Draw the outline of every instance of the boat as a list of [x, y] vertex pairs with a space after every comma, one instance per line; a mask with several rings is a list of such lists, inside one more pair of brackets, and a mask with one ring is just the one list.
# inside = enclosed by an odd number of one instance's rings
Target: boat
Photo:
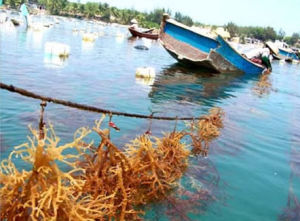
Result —
[[151, 39], [156, 40], [158, 39], [158, 33], [154, 33], [155, 29], [149, 29], [145, 31], [141, 31], [138, 29], [132, 28], [134, 27], [130, 27], [128, 28], [129, 30], [132, 35], [132, 36], [137, 37], [142, 37]]
[[168, 14], [164, 14], [160, 29], [159, 38], [160, 42], [167, 52], [181, 63], [194, 66], [198, 66], [218, 73], [239, 72], [254, 74], [259, 74], [264, 71], [265, 67], [259, 64], [253, 62], [243, 56], [238, 52], [225, 40], [219, 34], [216, 39], [203, 35], [187, 26], [176, 21], [170, 18]]
[[288, 62], [292, 62], [293, 60], [298, 61], [299, 61], [299, 58], [293, 50], [284, 42], [283, 42], [276, 40], [275, 43], [279, 51], [278, 54], [279, 58], [284, 60]]
[[283, 48], [279, 48], [279, 53], [280, 57], [282, 57], [284, 59], [286, 60], [284, 61], [291, 62], [294, 60], [298, 61], [299, 59], [297, 55], [291, 50], [290, 50]]

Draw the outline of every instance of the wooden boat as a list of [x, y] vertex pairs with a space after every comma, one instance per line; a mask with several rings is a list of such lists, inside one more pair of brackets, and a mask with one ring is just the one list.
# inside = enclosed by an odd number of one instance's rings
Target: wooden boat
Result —
[[174, 20], [169, 18], [169, 16], [165, 14], [162, 21], [160, 31], [159, 39], [164, 48], [178, 61], [189, 65], [198, 66], [220, 73], [237, 72], [241, 72], [255, 74], [262, 73], [265, 68], [261, 65], [255, 63], [244, 57], [234, 49], [220, 36], [215, 39], [205, 36]]
[[145, 31], [140, 31], [131, 27], [128, 28], [130, 32], [132, 35], [133, 36], [137, 37], [141, 37], [157, 40], [158, 38], [158, 33], [153, 33], [154, 29], [150, 29]]

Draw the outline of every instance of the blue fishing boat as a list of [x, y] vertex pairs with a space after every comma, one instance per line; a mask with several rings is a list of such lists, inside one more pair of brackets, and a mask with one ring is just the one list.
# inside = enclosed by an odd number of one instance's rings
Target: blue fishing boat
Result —
[[292, 51], [287, 50], [282, 48], [279, 48], [279, 55], [280, 55], [286, 59], [287, 60], [299, 60], [298, 56]]
[[298, 61], [299, 61], [299, 58], [294, 51], [290, 48], [289, 47], [285, 42], [277, 41], [276, 40], [275, 44], [278, 48], [278, 52], [279, 56], [280, 59], [284, 59], [284, 60], [292, 62], [293, 60]]
[[165, 14], [162, 21], [160, 31], [159, 39], [162, 45], [167, 51], [172, 56], [180, 62], [185, 64], [202, 67], [219, 73], [240, 72], [255, 74], [262, 73], [265, 69], [262, 65], [254, 63], [240, 54], [234, 49], [219, 35], [216, 39], [205, 36], [174, 20], [169, 18], [169, 16]]

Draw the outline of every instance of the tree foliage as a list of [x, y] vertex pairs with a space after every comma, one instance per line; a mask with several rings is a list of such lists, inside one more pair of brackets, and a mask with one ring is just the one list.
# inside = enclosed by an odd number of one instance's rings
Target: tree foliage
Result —
[[4, 0], [4, 4], [8, 5], [13, 8], [16, 8], [20, 6], [22, 2], [22, 0]]
[[[138, 21], [140, 26], [147, 28], [154, 27], [158, 29], [164, 12], [172, 15], [171, 9], [157, 8], [149, 12], [140, 12], [134, 9], [119, 9], [106, 3], [88, 2], [84, 4], [80, 3], [70, 2], [66, 0], [33, 0], [32, 3], [37, 3], [38, 5], [42, 5], [52, 14], [58, 14], [62, 15], [92, 18], [96, 18], [108, 22], [116, 22], [122, 24], [130, 24], [130, 21], [134, 18]], [[269, 27], [239, 26], [232, 22], [230, 22], [224, 25], [232, 37], [237, 36], [242, 37], [252, 37], [264, 41], [272, 40], [273, 41], [277, 39], [281, 40], [285, 40], [288, 44], [293, 45], [297, 43], [299, 38], [299, 33], [295, 33], [291, 36], [287, 36], [282, 28], [277, 34], [273, 27]], [[204, 24], [195, 21], [190, 17], [179, 12], [175, 12], [174, 19], [188, 26], [203, 26]], [[5, 4], [13, 8], [18, 8], [25, 0], [4, 0]], [[212, 26], [212, 29], [216, 29], [217, 26]]]
[[283, 29], [280, 29], [277, 35], [277, 37], [279, 40], [283, 40], [285, 36], [285, 33]]
[[232, 37], [237, 36], [239, 32], [239, 28], [235, 23], [231, 22], [230, 22], [226, 25], [225, 26], [225, 27]]
[[188, 26], [192, 26], [194, 23], [191, 17], [183, 15], [179, 12], [175, 12], [175, 17], [174, 15], [175, 20], [176, 20]]
[[295, 45], [298, 41], [299, 39], [300, 41], [300, 37], [299, 33], [293, 33], [292, 36], [288, 37], [285, 37], [284, 39], [287, 43], [291, 45]]
[[37, 3], [45, 6], [47, 10], [49, 10], [51, 14], [55, 14], [56, 15], [60, 13], [63, 9], [67, 7], [68, 4], [73, 4], [71, 3], [70, 3], [66, 0], [37, 0]]
[[[240, 36], [238, 37], [246, 36], [258, 39], [264, 41], [272, 40], [273, 41], [280, 38], [280, 37], [272, 27], [263, 27], [243, 26], [238, 26], [234, 23], [232, 22], [230, 22], [224, 26], [227, 29], [231, 36]], [[281, 36], [284, 35], [283, 29], [280, 33]]]

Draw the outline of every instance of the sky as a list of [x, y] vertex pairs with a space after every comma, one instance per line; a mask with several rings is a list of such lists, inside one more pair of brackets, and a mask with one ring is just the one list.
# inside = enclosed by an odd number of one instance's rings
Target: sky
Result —
[[277, 32], [281, 29], [285, 30], [286, 35], [291, 35], [295, 32], [300, 34], [300, 0], [100, 0], [81, 0], [82, 4], [89, 1], [107, 3], [111, 6], [115, 6], [118, 8], [129, 8], [148, 12], [156, 8], [162, 8], [162, 7], [171, 9], [173, 16], [176, 11], [182, 12], [182, 14], [190, 16], [194, 20], [205, 24], [216, 25], [223, 25], [232, 22], [240, 26], [259, 26], [263, 27], [272, 26]]

